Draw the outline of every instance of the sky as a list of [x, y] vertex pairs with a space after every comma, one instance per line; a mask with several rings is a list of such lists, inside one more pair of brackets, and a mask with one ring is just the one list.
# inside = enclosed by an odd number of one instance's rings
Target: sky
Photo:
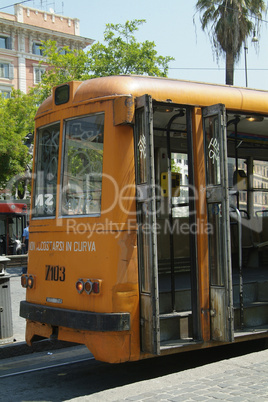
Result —
[[[130, 2], [123, 0], [41, 0], [32, 0], [23, 4], [39, 9], [42, 3], [42, 9], [48, 10], [53, 7], [55, 13], [74, 18], [78, 18], [80, 22], [80, 35], [103, 43], [103, 34], [107, 23], [118, 23], [123, 24], [128, 20], [145, 19], [146, 23], [142, 24], [136, 34], [138, 42], [147, 40], [154, 41], [158, 55], [175, 57], [175, 61], [169, 63], [168, 77], [172, 78], [221, 84], [225, 84], [225, 60], [224, 56], [217, 60], [213, 52], [208, 33], [202, 31], [199, 15], [196, 11], [195, 7], [197, 0], [171, 0], [166, 2], [162, 0], [137, 0]], [[263, 16], [257, 50], [249, 37], [247, 43], [248, 49], [246, 57], [248, 63], [245, 63], [245, 53], [243, 47], [239, 62], [235, 65], [234, 86], [246, 86], [245, 65], [247, 64], [248, 87], [268, 90], [268, 14]], [[0, 0], [1, 8], [13, 4], [8, 0]], [[13, 6], [0, 11], [13, 14]]]

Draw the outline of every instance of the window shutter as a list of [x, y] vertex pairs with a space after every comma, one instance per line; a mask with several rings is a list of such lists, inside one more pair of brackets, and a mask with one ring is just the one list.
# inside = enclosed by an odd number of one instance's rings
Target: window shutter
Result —
[[14, 79], [14, 65], [13, 64], [9, 64], [9, 79]]
[[7, 37], [6, 40], [6, 48], [8, 49], [12, 49], [12, 37], [10, 36], [11, 37]]

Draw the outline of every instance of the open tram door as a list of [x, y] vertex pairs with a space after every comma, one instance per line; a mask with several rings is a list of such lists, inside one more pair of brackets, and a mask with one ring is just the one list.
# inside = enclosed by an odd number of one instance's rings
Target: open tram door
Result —
[[[170, 104], [153, 101], [150, 96], [145, 95], [136, 99], [135, 130], [135, 148], [137, 199], [138, 253], [140, 296], [140, 335], [142, 352], [156, 355], [164, 353], [186, 345], [190, 346], [199, 341], [197, 304], [198, 298], [195, 245], [195, 233], [191, 231], [192, 220], [195, 220], [194, 197], [190, 192], [193, 183], [192, 154], [191, 108], [180, 105]], [[181, 157], [180, 162], [184, 167], [182, 185], [180, 185], [182, 173], [174, 174], [171, 161]]]
[[211, 339], [217, 341], [229, 342], [234, 341], [232, 285], [230, 234], [229, 200], [228, 187], [227, 164], [227, 143], [225, 109], [224, 105], [219, 104], [203, 108], [203, 122], [204, 138], [206, 173], [206, 191], [208, 222], [210, 226], [209, 239], [209, 245], [210, 301], [210, 317]]
[[159, 311], [158, 286], [157, 237], [154, 229], [156, 226], [156, 205], [155, 194], [154, 161], [153, 117], [152, 104], [152, 97], [145, 95], [136, 100], [136, 115], [135, 119], [136, 123], [135, 136], [137, 199], [138, 246], [139, 269], [140, 287], [140, 305], [141, 349], [144, 353], [148, 353], [156, 355], [160, 354], [160, 332]]

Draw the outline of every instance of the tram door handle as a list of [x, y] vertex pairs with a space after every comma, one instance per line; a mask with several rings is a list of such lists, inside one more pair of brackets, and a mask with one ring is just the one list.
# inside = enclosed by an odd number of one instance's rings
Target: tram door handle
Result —
[[216, 315], [216, 310], [214, 309], [201, 309], [201, 313], [204, 315], [210, 313], [208, 314], [212, 317], [215, 317]]

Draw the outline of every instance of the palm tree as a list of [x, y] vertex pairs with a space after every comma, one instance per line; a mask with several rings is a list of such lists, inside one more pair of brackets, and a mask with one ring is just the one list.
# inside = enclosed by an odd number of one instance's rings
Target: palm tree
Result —
[[258, 33], [263, 12], [266, 11], [265, 1], [259, 0], [197, 0], [196, 8], [201, 14], [200, 18], [203, 30], [208, 29], [210, 38], [217, 57], [222, 53], [226, 53], [226, 85], [233, 85], [234, 69], [234, 64], [239, 58], [242, 46], [248, 36], [254, 32]]

